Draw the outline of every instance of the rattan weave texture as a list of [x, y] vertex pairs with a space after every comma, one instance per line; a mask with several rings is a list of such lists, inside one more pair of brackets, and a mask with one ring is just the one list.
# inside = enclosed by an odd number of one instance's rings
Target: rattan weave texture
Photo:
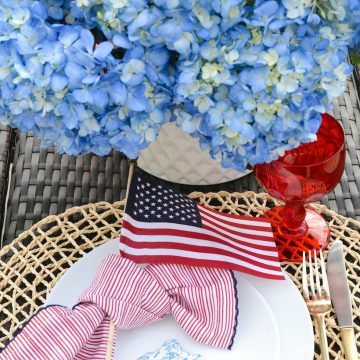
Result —
[[49, 215], [61, 213], [70, 207], [101, 201], [113, 202], [124, 197], [127, 180], [127, 160], [119, 153], [114, 151], [106, 157], [99, 157], [91, 154], [76, 157], [55, 153], [54, 148], [42, 148], [39, 141], [29, 134], [18, 133], [16, 137], [14, 159], [13, 175], [11, 184], [8, 211], [6, 222], [5, 243], [11, 241], [25, 229]]
[[[8, 211], [6, 222], [5, 243], [9, 243], [23, 231], [29, 228], [35, 223], [49, 215], [62, 213], [67, 209], [75, 206], [102, 201], [114, 202], [125, 197], [128, 169], [127, 160], [122, 154], [114, 150], [109, 156], [101, 157], [90, 154], [78, 157], [56, 154], [53, 148], [42, 148], [39, 141], [29, 134], [19, 133], [16, 136], [13, 175], [11, 184]], [[180, 191], [188, 193], [194, 190], [207, 192], [223, 190], [230, 191], [244, 191], [248, 190], [257, 191], [261, 189], [255, 178], [247, 176], [239, 180], [222, 184], [209, 186], [192, 186], [173, 184]]]
[[353, 77], [347, 81], [347, 89], [343, 96], [336, 99], [334, 103], [333, 115], [342, 123], [345, 134], [347, 149], [345, 169], [340, 184], [321, 202], [334, 211], [344, 216], [350, 217], [360, 221], [360, 104], [355, 81]]
[[[11, 244], [0, 250], [0, 306], [2, 310], [0, 314], [0, 348], [2, 348], [21, 326], [44, 302], [46, 297], [63, 273], [81, 257], [94, 248], [118, 236], [121, 225], [125, 201], [120, 201], [112, 204], [104, 202], [71, 208], [63, 214], [46, 218], [23, 233]], [[331, 229], [332, 240], [339, 239], [345, 244], [348, 275], [353, 299], [354, 316], [358, 347], [360, 347], [360, 288], [359, 284], [360, 268], [360, 260], [359, 256], [360, 248], [360, 223], [352, 219], [343, 217], [320, 205], [313, 205], [314, 210], [321, 212], [328, 221]], [[190, 195], [204, 204], [220, 211], [252, 216], [258, 216], [276, 203], [266, 194], [257, 194], [253, 192], [235, 193], [220, 192], [207, 194], [199, 193], [194, 193]], [[343, 360], [344, 356], [334, 313], [327, 320], [328, 337], [330, 352], [330, 358], [336, 360]], [[283, 267], [288, 273], [299, 289], [301, 289], [301, 265], [282, 263]], [[319, 360], [318, 334], [316, 333], [315, 360]]]
[[2, 229], [3, 217], [6, 195], [8, 175], [12, 142], [12, 133], [11, 129], [7, 126], [0, 126], [0, 234]]
[[[88, 155], [75, 158], [70, 156], [55, 154], [54, 149], [41, 149], [39, 141], [35, 140], [32, 135], [18, 134], [16, 140], [13, 175], [6, 226], [5, 243], [9, 243], [19, 234], [41, 219], [51, 214], [57, 214], [72, 206], [101, 201], [113, 202], [122, 199], [125, 193], [127, 173], [126, 159], [119, 153], [114, 151], [107, 157], [100, 158], [93, 155]], [[335, 101], [333, 113], [338, 120], [342, 122], [346, 135], [347, 147], [346, 168], [340, 184], [321, 202], [332, 210], [344, 216], [351, 217], [360, 221], [360, 108], [356, 90], [354, 78], [349, 78], [348, 87], [344, 95]], [[200, 191], [204, 192], [224, 190], [230, 192], [261, 191], [260, 187], [252, 174], [232, 182], [210, 186], [197, 186], [175, 185], [177, 189], [185, 193], [193, 191]]]
[[356, 65], [353, 73], [355, 81], [355, 84], [357, 88], [357, 92], [359, 95], [360, 91], [360, 65]]

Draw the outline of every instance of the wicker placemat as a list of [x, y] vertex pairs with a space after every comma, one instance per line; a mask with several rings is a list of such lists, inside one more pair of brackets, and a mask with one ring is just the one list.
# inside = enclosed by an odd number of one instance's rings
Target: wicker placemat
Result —
[[[2, 310], [0, 314], [0, 349], [8, 341], [21, 326], [44, 302], [46, 297], [63, 273], [82, 256], [96, 247], [118, 236], [121, 225], [125, 201], [120, 201], [112, 204], [104, 202], [73, 208], [58, 216], [50, 216], [44, 219], [19, 236], [13, 243], [0, 250], [0, 306]], [[314, 209], [322, 213], [329, 223], [331, 230], [332, 240], [339, 239], [345, 244], [350, 285], [353, 298], [353, 305], [358, 346], [360, 346], [360, 289], [359, 285], [360, 271], [360, 261], [359, 257], [360, 247], [360, 223], [356, 221], [337, 214], [320, 205], [313, 205]], [[276, 203], [266, 194], [257, 194], [253, 192], [233, 193], [222, 192], [205, 194], [197, 192], [190, 195], [204, 204], [220, 211], [253, 216], [259, 216]], [[339, 336], [339, 329], [335, 321], [333, 312], [327, 322], [331, 359], [344, 359]], [[287, 270], [296, 285], [300, 288], [301, 266], [283, 263], [283, 267]], [[316, 336], [315, 359], [320, 359], [317, 336]]]

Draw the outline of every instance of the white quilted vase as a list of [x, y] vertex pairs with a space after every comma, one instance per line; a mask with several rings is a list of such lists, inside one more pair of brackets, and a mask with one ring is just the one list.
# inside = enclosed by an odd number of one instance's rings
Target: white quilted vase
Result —
[[216, 184], [231, 181], [247, 174], [238, 172], [233, 169], [226, 169], [222, 168], [219, 161], [211, 159], [207, 152], [200, 151], [198, 140], [191, 137], [185, 133], [174, 123], [167, 123], [161, 129], [157, 140], [148, 147], [142, 151], [138, 159], [138, 166], [145, 171], [159, 178], [176, 183], [194, 185], [205, 185]]

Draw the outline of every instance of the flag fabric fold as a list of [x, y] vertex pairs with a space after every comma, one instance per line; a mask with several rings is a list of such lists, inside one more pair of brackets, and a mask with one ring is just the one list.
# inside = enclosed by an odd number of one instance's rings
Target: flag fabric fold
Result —
[[231, 271], [171, 264], [155, 264], [142, 268], [130, 260], [112, 254], [107, 256], [99, 268], [91, 286], [82, 294], [77, 305], [72, 309], [59, 306], [49, 306], [39, 311], [4, 349], [0, 354], [0, 360], [105, 360], [111, 320], [118, 329], [128, 329], [141, 326], [164, 319], [167, 315], [171, 314], [188, 335], [200, 342], [223, 349], [231, 347], [236, 326], [237, 304], [235, 283]]
[[264, 218], [227, 214], [208, 208], [181, 194], [166, 185], [158, 183], [145, 176], [139, 171], [135, 171], [132, 179], [120, 236], [120, 251], [121, 255], [138, 263], [172, 263], [195, 266], [225, 268], [234, 270], [265, 278], [281, 280], [284, 278], [281, 268], [270, 222]]

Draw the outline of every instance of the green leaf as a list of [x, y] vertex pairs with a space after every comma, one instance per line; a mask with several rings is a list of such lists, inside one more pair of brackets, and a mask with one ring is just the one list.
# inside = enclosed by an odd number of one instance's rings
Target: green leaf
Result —
[[360, 57], [356, 51], [352, 51], [350, 54], [351, 63], [355, 66], [359, 66], [360, 64]]

